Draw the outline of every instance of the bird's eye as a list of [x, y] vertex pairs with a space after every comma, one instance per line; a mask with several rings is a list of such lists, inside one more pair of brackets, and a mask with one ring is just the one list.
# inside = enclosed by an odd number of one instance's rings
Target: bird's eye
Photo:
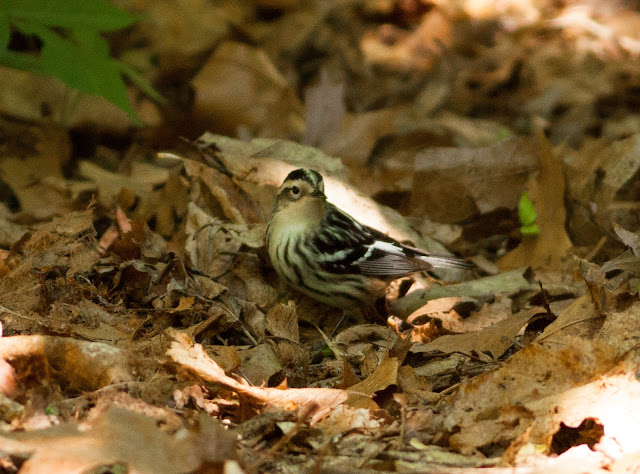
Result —
[[297, 186], [293, 186], [291, 189], [291, 193], [294, 195], [298, 195], [300, 192], [300, 188]]

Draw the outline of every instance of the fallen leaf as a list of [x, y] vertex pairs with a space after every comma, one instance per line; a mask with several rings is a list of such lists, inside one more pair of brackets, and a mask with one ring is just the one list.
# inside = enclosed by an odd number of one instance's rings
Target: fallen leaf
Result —
[[380, 407], [372, 400], [372, 396], [377, 392], [383, 390], [391, 385], [396, 384], [397, 380], [399, 363], [398, 359], [393, 357], [385, 357], [380, 363], [372, 374], [365, 379], [348, 388], [349, 396], [346, 404], [355, 408], [361, 408], [376, 409]]
[[90, 391], [99, 389], [107, 385], [124, 381], [134, 380], [132, 368], [129, 354], [112, 346], [102, 343], [82, 341], [70, 338], [35, 335], [31, 336], [13, 336], [0, 338], [0, 358], [11, 363], [29, 361], [33, 363], [37, 362], [53, 369], [52, 374], [67, 386], [73, 389], [81, 391]]
[[498, 265], [503, 271], [525, 266], [529, 266], [535, 269], [545, 269], [562, 270], [566, 265], [566, 259], [572, 244], [566, 232], [565, 185], [564, 171], [562, 161], [557, 157], [548, 141], [540, 132], [539, 136], [540, 158], [540, 169], [536, 180], [530, 182], [528, 192], [538, 214], [537, 223], [541, 233], [535, 238], [524, 237], [520, 245], [499, 260]]
[[564, 331], [571, 333], [584, 327], [589, 327], [594, 323], [596, 319], [603, 317], [592, 301], [591, 295], [585, 294], [578, 298], [566, 308], [562, 311], [558, 313], [557, 318], [550, 324], [545, 329], [536, 339], [538, 341], [561, 339]]
[[[447, 415], [446, 426], [450, 429], [455, 428], [461, 442], [469, 441], [473, 449], [480, 443], [485, 447], [500, 438], [504, 444], [523, 442], [521, 436], [537, 444], [548, 446], [551, 440], [551, 434], [562, 419], [574, 426], [579, 425], [585, 415], [584, 406], [575, 404], [568, 391], [593, 381], [594, 386], [606, 387], [597, 379], [617, 363], [608, 347], [581, 338], [566, 337], [546, 347], [537, 343], [529, 345], [511, 357], [496, 370], [483, 374], [460, 386], [454, 395], [447, 398], [447, 403], [451, 408]], [[570, 419], [557, 413], [559, 404], [574, 414]], [[478, 423], [485, 426], [487, 435], [478, 440]], [[512, 428], [505, 440], [504, 430], [507, 426]], [[598, 399], [608, 405], [608, 398], [603, 395]], [[528, 430], [531, 425], [540, 427]]]
[[69, 160], [71, 153], [71, 145], [68, 132], [64, 129], [50, 123], [45, 125], [25, 125], [3, 119], [0, 123], [0, 131], [4, 137], [0, 146], [0, 173], [4, 186], [9, 186], [18, 201], [21, 211], [32, 214], [39, 219], [45, 219], [72, 210], [72, 199], [44, 182], [45, 178], [63, 179], [62, 168]]
[[493, 359], [499, 358], [507, 349], [513, 345], [513, 339], [527, 322], [535, 315], [546, 312], [542, 307], [534, 307], [519, 312], [477, 333], [468, 333], [442, 336], [427, 344], [415, 343], [409, 351], [416, 353], [442, 352], [446, 354], [457, 352], [469, 354], [490, 354]]
[[83, 472], [105, 465], [120, 465], [134, 473], [175, 473], [195, 471], [204, 462], [222, 462], [235, 456], [233, 436], [208, 417], [201, 417], [197, 429], [171, 436], [160, 429], [153, 418], [116, 407], [112, 407], [102, 416], [81, 430], [75, 425], [65, 424], [42, 430], [3, 434], [0, 438], [0, 446], [3, 452], [29, 457], [20, 469], [26, 473], [48, 472], [52, 473], [73, 472]]
[[305, 132], [302, 141], [303, 144], [322, 148], [322, 145], [331, 140], [332, 136], [337, 133], [347, 109], [344, 104], [345, 84], [341, 83], [334, 84], [330, 79], [328, 71], [324, 69], [320, 72], [320, 77], [317, 85], [310, 87], [305, 90]]
[[620, 240], [627, 246], [628, 246], [636, 257], [640, 257], [640, 236], [633, 232], [627, 230], [622, 227], [615, 222], [613, 222], [613, 227]]
[[235, 135], [240, 126], [248, 127], [253, 136], [301, 136], [303, 126], [302, 107], [294, 91], [266, 54], [260, 49], [237, 42], [227, 41], [218, 46], [192, 81], [195, 92], [195, 101], [193, 107], [196, 122], [202, 123], [202, 129], [221, 130], [230, 135]]
[[436, 286], [426, 289], [416, 290], [397, 300], [392, 305], [392, 313], [401, 317], [405, 317], [418, 310], [429, 301], [447, 297], [471, 297], [482, 300], [494, 297], [497, 292], [508, 296], [530, 288], [535, 287], [528, 280], [530, 271], [526, 268], [515, 270], [466, 282], [444, 286]]
[[290, 301], [288, 303], [284, 304], [279, 303], [273, 306], [266, 314], [266, 329], [274, 336], [285, 339], [289, 341], [299, 342], [298, 318], [295, 304]]
[[177, 363], [207, 381], [219, 383], [233, 390], [257, 406], [273, 406], [290, 410], [299, 409], [307, 413], [313, 413], [312, 420], [317, 421], [326, 415], [331, 409], [347, 400], [348, 394], [345, 390], [308, 388], [298, 389], [292, 388], [283, 390], [276, 388], [250, 386], [245, 381], [241, 382], [225, 375], [224, 371], [206, 354], [200, 344], [194, 344], [183, 334], [176, 331], [169, 331], [174, 341], [166, 354]]
[[[538, 165], [538, 159], [530, 142], [522, 139], [510, 139], [489, 147], [481, 148], [430, 148], [416, 155], [411, 204], [411, 211], [414, 216], [426, 216], [433, 221], [447, 223], [455, 223], [479, 213], [485, 213], [500, 207], [515, 208], [527, 181]], [[500, 193], [493, 192], [500, 188]]]
[[257, 386], [268, 386], [271, 377], [280, 372], [283, 368], [278, 356], [270, 344], [260, 344], [258, 346], [244, 350], [239, 350], [237, 354], [241, 362], [238, 372], [252, 385]]
[[80, 175], [94, 183], [98, 189], [98, 201], [109, 209], [114, 206], [120, 193], [123, 189], [127, 189], [137, 196], [142, 197], [149, 195], [153, 191], [155, 187], [165, 183], [169, 177], [169, 170], [147, 163], [136, 162], [132, 163], [130, 174], [126, 175], [109, 171], [89, 161], [80, 161], [78, 165], [78, 171]]

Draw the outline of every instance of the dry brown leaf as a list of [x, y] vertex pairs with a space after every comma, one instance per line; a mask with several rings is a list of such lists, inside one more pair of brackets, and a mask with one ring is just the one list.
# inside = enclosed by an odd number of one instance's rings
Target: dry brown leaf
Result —
[[201, 1], [179, 0], [177, 1], [160, 1], [147, 4], [140, 4], [134, 1], [128, 2], [129, 8], [139, 12], [141, 7], [143, 15], [138, 25], [141, 43], [150, 44], [149, 61], [159, 60], [164, 71], [172, 71], [181, 69], [192, 63], [194, 59], [208, 53], [222, 40], [227, 36], [232, 25], [242, 21], [244, 17], [253, 11], [250, 5], [237, 4], [235, 8], [229, 8], [228, 4], [222, 6], [214, 5]]
[[633, 253], [636, 257], [640, 257], [640, 236], [636, 233], [627, 230], [622, 227], [615, 222], [613, 222], [613, 227], [620, 240], [627, 246], [631, 249]]
[[571, 173], [568, 173], [571, 197], [588, 208], [594, 208], [596, 217], [599, 223], [603, 225], [603, 220], [609, 207], [613, 202], [617, 193], [637, 172], [640, 167], [640, 155], [637, 150], [640, 145], [640, 133], [628, 138], [611, 143], [607, 140], [603, 139], [588, 141], [580, 150], [570, 153], [568, 161]]
[[[486, 148], [430, 148], [416, 155], [411, 204], [412, 216], [426, 216], [435, 222], [455, 223], [481, 212], [485, 213], [500, 207], [515, 208], [530, 175], [538, 168], [538, 158], [530, 142], [523, 139], [511, 139]], [[499, 193], [494, 191], [500, 189]]]
[[420, 376], [413, 367], [404, 365], [399, 368], [398, 373], [397, 385], [403, 393], [409, 395], [409, 401], [414, 403], [421, 401], [431, 401], [436, 399], [438, 395], [432, 392], [430, 385], [425, 377]]
[[514, 338], [522, 328], [534, 315], [545, 312], [544, 308], [534, 307], [519, 312], [477, 333], [472, 333], [449, 335], [442, 336], [427, 344], [414, 344], [410, 351], [415, 353], [432, 352], [443, 352], [447, 354], [458, 352], [470, 354], [489, 354], [494, 359], [500, 357], [513, 343]]
[[202, 129], [221, 130], [230, 135], [235, 135], [240, 127], [247, 127], [252, 136], [274, 137], [301, 136], [303, 129], [302, 107], [295, 93], [264, 51], [238, 42], [227, 41], [218, 46], [201, 69], [192, 82], [195, 92], [193, 111], [196, 121], [202, 123]]
[[497, 419], [482, 420], [478, 420], [460, 433], [453, 434], [449, 439], [450, 446], [455, 450], [468, 455], [477, 453], [478, 449], [487, 445], [487, 440], [491, 440], [492, 443], [502, 444], [509, 443], [522, 433], [524, 428], [533, 420], [533, 413], [526, 408], [517, 406], [513, 407], [505, 406], [502, 410]]
[[100, 417], [82, 429], [70, 424], [59, 425], [48, 429], [0, 435], [0, 449], [8, 454], [28, 456], [28, 460], [22, 465], [21, 471], [27, 473], [80, 473], [105, 465], [123, 465], [133, 473], [152, 473], [169, 474], [194, 471], [204, 463], [222, 463], [235, 457], [234, 438], [208, 416], [199, 417], [199, 426], [194, 430], [171, 436], [160, 429], [153, 418], [116, 407], [112, 407]]
[[274, 336], [285, 339], [289, 341], [299, 342], [298, 318], [295, 304], [291, 300], [285, 304], [279, 302], [269, 310], [266, 315], [266, 329]]
[[186, 174], [205, 189], [200, 190], [197, 197], [191, 197], [197, 202], [201, 200], [208, 203], [212, 214], [217, 217], [223, 218], [234, 224], [260, 223], [264, 220], [259, 208], [249, 195], [230, 178], [213, 167], [193, 160], [182, 159]]
[[[458, 449], [488, 446], [500, 439], [503, 446], [513, 442], [518, 447], [522, 435], [536, 444], [549, 445], [552, 434], [562, 418], [555, 415], [559, 405], [572, 410], [573, 402], [568, 391], [591, 381], [612, 368], [615, 363], [612, 353], [608, 347], [579, 338], [566, 337], [546, 347], [536, 344], [529, 345], [509, 359], [497, 370], [481, 375], [461, 385], [456, 393], [448, 398], [447, 405], [451, 407], [447, 415], [447, 427], [458, 432]], [[477, 437], [478, 423], [485, 425], [487, 435], [481, 441]], [[575, 425], [576, 418], [586, 414], [575, 407], [575, 418], [571, 419], [571, 426], [577, 426], [581, 420]], [[528, 431], [529, 426], [538, 423], [539, 419], [546, 429]], [[505, 427], [512, 427], [506, 439], [503, 432]], [[524, 413], [510, 407], [524, 407]], [[604, 387], [602, 383], [595, 382], [594, 386]]]
[[225, 375], [224, 371], [206, 354], [200, 344], [193, 344], [185, 334], [173, 330], [168, 333], [175, 339], [166, 354], [184, 368], [194, 373], [206, 381], [219, 383], [233, 390], [250, 402], [258, 406], [272, 406], [292, 410], [298, 409], [307, 413], [313, 413], [312, 419], [317, 421], [334, 407], [343, 403], [348, 398], [348, 394], [345, 390], [308, 388], [300, 389], [284, 389], [261, 387], [254, 387]]
[[215, 346], [209, 345], [206, 349], [207, 352], [214, 361], [227, 373], [231, 372], [241, 365], [241, 361], [238, 356], [238, 352], [236, 346]]
[[[62, 82], [51, 77], [3, 66], [0, 70], [0, 81], [4, 86], [4, 93], [0, 100], [0, 110], [6, 115], [37, 123], [56, 123], [68, 128], [85, 127], [90, 124], [99, 130], [122, 135], [130, 132], [132, 127], [136, 126], [127, 112], [98, 95], [85, 94], [72, 90]], [[138, 100], [138, 93], [129, 87], [128, 94], [141, 119], [149, 126], [157, 126], [160, 118], [156, 104], [145, 99]], [[74, 103], [74, 107], [68, 107], [71, 99]]]
[[566, 259], [572, 246], [571, 242], [566, 232], [565, 185], [564, 171], [562, 161], [554, 152], [549, 142], [540, 132], [539, 136], [540, 160], [540, 170], [536, 180], [530, 183], [528, 187], [528, 195], [534, 204], [537, 214], [536, 222], [540, 230], [540, 234], [534, 238], [524, 237], [520, 245], [499, 260], [498, 265], [502, 271], [527, 266], [537, 269], [562, 270], [566, 268]]
[[[17, 223], [11, 221], [11, 214], [3, 203], [0, 202], [0, 248], [9, 248], [21, 238], [28, 230], [27, 226]], [[0, 186], [2, 186], [1, 182], [0, 180]]]
[[552, 341], [561, 339], [564, 333], [574, 334], [577, 331], [582, 331], [585, 327], [590, 329], [597, 319], [602, 317], [602, 315], [594, 304], [590, 294], [585, 294], [578, 298], [566, 308], [558, 314], [556, 319], [546, 327], [542, 334], [538, 336], [537, 341], [551, 340]]
[[186, 220], [186, 229], [187, 239], [185, 245], [185, 251], [189, 257], [190, 263], [193, 268], [202, 272], [215, 279], [219, 277], [231, 267], [235, 258], [234, 253], [238, 252], [242, 244], [230, 235], [222, 221], [209, 215], [195, 204], [190, 202], [188, 206], [188, 212]]
[[75, 390], [86, 391], [96, 390], [107, 385], [124, 381], [134, 380], [132, 368], [129, 354], [110, 345], [67, 338], [50, 336], [35, 336], [14, 336], [0, 338], [0, 358], [15, 364], [28, 362], [42, 364], [42, 368], [49, 367], [53, 369], [52, 374], [61, 379], [65, 385]]
[[98, 199], [101, 204], [108, 208], [113, 207], [117, 201], [118, 196], [124, 188], [140, 197], [145, 197], [153, 192], [154, 188], [166, 182], [171, 171], [148, 163], [136, 162], [131, 163], [131, 171], [129, 175], [108, 171], [89, 161], [80, 161], [78, 165], [78, 170], [81, 176], [96, 184], [98, 191]]
[[498, 296], [494, 302], [484, 304], [479, 310], [475, 311], [469, 316], [463, 319], [460, 323], [451, 329], [457, 332], [478, 332], [511, 317], [513, 301], [510, 298]]
[[[323, 146], [323, 151], [330, 155], [341, 157], [347, 165], [365, 167], [375, 146], [382, 138], [395, 130], [394, 117], [399, 114], [391, 108], [358, 113], [349, 113], [344, 116], [342, 123], [337, 133], [326, 139]], [[368, 180], [367, 185], [371, 186], [375, 184]], [[354, 180], [358, 180], [358, 175], [353, 175]], [[377, 191], [374, 187], [370, 195]]]
[[328, 417], [318, 423], [317, 427], [321, 429], [323, 433], [329, 436], [333, 436], [342, 434], [351, 430], [379, 430], [382, 426], [382, 420], [376, 418], [372, 410], [364, 408], [356, 408], [343, 404], [332, 410]]
[[397, 38], [390, 42], [384, 38], [378, 31], [366, 31], [360, 42], [362, 51], [368, 63], [384, 65], [402, 69], [430, 69], [436, 58], [443, 49], [452, 42], [453, 27], [451, 18], [442, 9], [434, 8], [422, 16], [420, 24], [409, 33], [404, 30], [395, 31]]
[[324, 68], [320, 74], [319, 81], [317, 85], [310, 87], [305, 90], [305, 130], [302, 142], [306, 145], [322, 148], [322, 145], [328, 142], [334, 134], [338, 132], [343, 118], [346, 112], [346, 108], [344, 102], [345, 86], [344, 82], [334, 84], [330, 79], [328, 71]]
[[242, 362], [237, 372], [252, 385], [261, 387], [270, 385], [270, 381], [271, 377], [280, 372], [283, 367], [272, 345], [266, 343], [244, 350], [240, 350], [236, 353]]
[[383, 390], [392, 385], [397, 383], [399, 362], [397, 358], [393, 357], [385, 357], [376, 368], [374, 372], [365, 379], [348, 388], [349, 398], [346, 404], [355, 408], [361, 408], [376, 409], [380, 407], [370, 398], [377, 392]]
[[503, 273], [498, 275], [486, 277], [471, 281], [444, 286], [433, 286], [427, 289], [418, 289], [395, 301], [392, 305], [392, 313], [401, 317], [405, 317], [418, 310], [431, 300], [448, 297], [471, 297], [480, 300], [487, 300], [494, 297], [498, 293], [512, 295], [535, 286], [529, 282], [530, 272], [526, 267], [521, 269]]
[[31, 214], [38, 219], [45, 219], [72, 210], [72, 200], [64, 193], [45, 183], [45, 178], [63, 180], [62, 167], [68, 162], [71, 152], [71, 145], [67, 130], [50, 124], [44, 125], [26, 125], [5, 120], [0, 120], [0, 130], [4, 137], [0, 146], [0, 175], [5, 186], [9, 186], [17, 198], [22, 211]]
[[155, 225], [154, 230], [159, 234], [165, 237], [169, 237], [174, 234], [176, 225], [176, 217], [181, 218], [186, 214], [187, 206], [189, 199], [189, 184], [181, 175], [182, 170], [180, 166], [176, 166], [170, 173], [168, 179], [162, 187], [141, 198], [135, 209], [135, 216], [148, 222], [155, 217]]
[[[606, 317], [602, 326], [598, 331], [595, 338], [598, 341], [609, 346], [621, 357], [630, 351], [638, 347], [640, 335], [640, 306], [636, 303], [621, 311], [611, 311]], [[585, 312], [584, 316], [587, 317], [590, 312]]]

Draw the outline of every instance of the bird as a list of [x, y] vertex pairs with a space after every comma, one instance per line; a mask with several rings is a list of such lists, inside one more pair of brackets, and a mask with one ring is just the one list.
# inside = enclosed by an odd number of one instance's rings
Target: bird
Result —
[[324, 190], [324, 180], [320, 173], [312, 169], [300, 168], [289, 173], [278, 190], [275, 204], [266, 229], [266, 241], [267, 253], [276, 272], [288, 285], [318, 301], [345, 310], [370, 307], [381, 297], [390, 282], [401, 277], [438, 268], [450, 268], [471, 269], [473, 265], [454, 257], [431, 254], [427, 251], [406, 245], [383, 233], [360, 222], [327, 200]]

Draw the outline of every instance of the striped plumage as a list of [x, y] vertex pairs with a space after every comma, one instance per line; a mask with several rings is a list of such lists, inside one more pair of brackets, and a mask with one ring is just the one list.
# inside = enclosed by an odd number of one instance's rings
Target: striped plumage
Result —
[[267, 227], [267, 247], [270, 258], [277, 273], [293, 287], [315, 299], [330, 305], [347, 309], [370, 304], [383, 294], [385, 288], [391, 280], [414, 273], [439, 268], [471, 268], [466, 262], [452, 257], [432, 255], [426, 251], [404, 245], [392, 238], [372, 228], [362, 224], [326, 200], [323, 180], [320, 174], [311, 169], [298, 169], [288, 175], [279, 189], [275, 206]]

